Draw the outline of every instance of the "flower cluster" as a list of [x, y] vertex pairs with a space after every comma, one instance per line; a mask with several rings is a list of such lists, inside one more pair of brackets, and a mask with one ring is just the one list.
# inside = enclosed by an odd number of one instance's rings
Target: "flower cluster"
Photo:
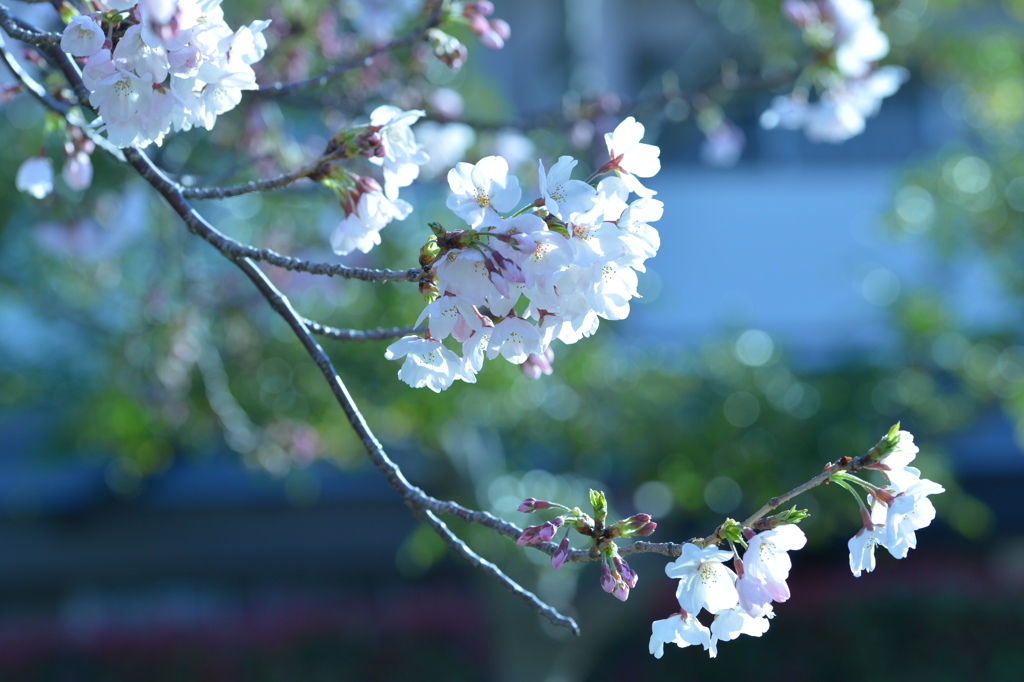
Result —
[[[772, 601], [783, 602], [791, 596], [786, 582], [791, 566], [788, 551], [802, 548], [807, 541], [803, 533], [796, 525], [786, 524], [751, 536], [742, 560], [732, 552], [720, 550], [714, 546], [704, 547], [691, 543], [684, 544], [680, 557], [665, 567], [667, 576], [679, 580], [676, 595], [681, 611], [667, 618], [653, 623], [649, 650], [655, 657], [662, 658], [665, 643], [674, 643], [681, 647], [699, 644], [713, 657], [717, 656], [718, 641], [730, 641], [742, 634], [760, 636], [769, 628], [769, 619], [774, 617]], [[710, 626], [701, 623], [697, 617], [703, 609], [713, 616]], [[735, 571], [723, 565], [728, 560], [733, 560]]]
[[96, 124], [102, 127], [113, 144], [122, 147], [160, 144], [167, 133], [201, 126], [212, 130], [218, 116], [235, 107], [241, 101], [241, 92], [258, 88], [252, 65], [263, 57], [267, 44], [262, 33], [271, 21], [255, 21], [234, 31], [225, 23], [219, 0], [107, 0], [113, 12], [76, 17], [65, 27], [60, 48], [76, 57], [87, 58], [83, 70], [83, 81], [90, 92], [90, 104], [100, 112]]
[[343, 131], [335, 137], [329, 150], [335, 157], [366, 156], [371, 163], [381, 167], [384, 181], [383, 189], [375, 179], [356, 175], [336, 166], [321, 182], [336, 193], [346, 216], [336, 227], [331, 236], [332, 249], [341, 256], [358, 250], [365, 253], [380, 242], [379, 231], [393, 220], [402, 220], [413, 210], [409, 203], [398, 198], [399, 189], [410, 185], [419, 175], [420, 167], [429, 160], [422, 146], [417, 143], [410, 127], [425, 114], [422, 110], [404, 111], [391, 105], [383, 105], [372, 111], [368, 125]]
[[[475, 164], [460, 163], [447, 174], [452, 193], [446, 203], [470, 228], [448, 232], [435, 225], [435, 235], [424, 256], [436, 297], [427, 305], [416, 324], [428, 323], [426, 337], [406, 336], [387, 349], [387, 359], [406, 358], [398, 377], [412, 386], [442, 390], [458, 379], [472, 383], [484, 360], [500, 357], [525, 368], [530, 377], [550, 372], [550, 345], [557, 339], [570, 344], [596, 332], [600, 319], [619, 320], [629, 315], [629, 301], [637, 295], [637, 271], [644, 271], [644, 261], [655, 255], [660, 244], [659, 234], [650, 224], [662, 217], [663, 205], [638, 179], [650, 177], [660, 171], [659, 148], [640, 142], [645, 128], [630, 116], [606, 137], [610, 160], [591, 177], [612, 172], [595, 186], [570, 177], [577, 160], [564, 155], [549, 170], [539, 163], [539, 197], [516, 211], [523, 193], [518, 178], [510, 174], [506, 160], [498, 156], [485, 157]], [[461, 346], [461, 355], [443, 345], [449, 337]], [[631, 192], [639, 197], [628, 202]]]
[[883, 99], [894, 94], [909, 76], [905, 68], [893, 66], [875, 68], [875, 63], [889, 53], [889, 40], [881, 30], [871, 2], [867, 0], [785, 0], [783, 10], [788, 19], [803, 31], [806, 42], [824, 57], [825, 68], [814, 64], [806, 70], [804, 76], [810, 79], [817, 88], [818, 99], [811, 101], [807, 89], [800, 87], [788, 95], [776, 97], [761, 117], [761, 125], [766, 128], [803, 129], [810, 140], [836, 143], [844, 141], [863, 132], [866, 119], [878, 113]]
[[854, 576], [859, 577], [863, 571], [872, 572], [876, 565], [874, 551], [877, 546], [885, 547], [895, 559], [905, 558], [911, 548], [916, 548], [916, 531], [929, 525], [935, 516], [935, 509], [928, 496], [944, 492], [944, 488], [937, 483], [920, 477], [920, 470], [909, 465], [919, 452], [911, 434], [905, 431], [897, 431], [886, 438], [892, 450], [878, 461], [868, 464], [866, 468], [880, 470], [887, 480], [888, 484], [879, 488], [852, 476], [841, 476], [840, 482], [850, 489], [848, 484], [853, 483], [866, 488], [870, 501], [870, 509], [858, 494], [863, 526], [849, 542], [850, 566]]
[[[68, 138], [64, 145], [65, 160], [61, 174], [67, 186], [76, 191], [86, 190], [91, 184], [93, 172], [91, 154], [95, 148], [94, 143], [82, 133], [81, 129], [72, 127], [68, 131]], [[16, 175], [16, 188], [39, 200], [49, 195], [53, 189], [54, 173], [52, 160], [44, 155], [29, 157], [20, 165]]]
[[[757, 522], [756, 526], [766, 525], [770, 528], [759, 533], [728, 519], [713, 536], [729, 542], [734, 551], [723, 551], [712, 545], [689, 543], [683, 546], [679, 558], [666, 567], [666, 574], [680, 581], [676, 593], [681, 611], [667, 618], [653, 623], [649, 651], [660, 659], [668, 642], [681, 647], [700, 644], [715, 658], [719, 641], [729, 641], [743, 634], [758, 636], [766, 632], [774, 615], [773, 602], [785, 602], [791, 595], [786, 581], [792, 564], [787, 552], [801, 548], [807, 543], [803, 532], [794, 524], [806, 516], [806, 512], [794, 509]], [[935, 510], [927, 496], [943, 492], [941, 485], [920, 477], [920, 471], [909, 465], [918, 452], [910, 433], [900, 431], [898, 423], [867, 454], [853, 462], [850, 471], [862, 468], [880, 470], [887, 480], [886, 486], [874, 486], [844, 469], [831, 475], [828, 480], [852, 492], [858, 501], [864, 526], [849, 543], [851, 569], [856, 577], [875, 568], [874, 547], [883, 545], [897, 558], [904, 558], [911, 547], [916, 547], [916, 531], [928, 525], [935, 516]], [[871, 501], [871, 509], [853, 489], [854, 484], [866, 489]], [[698, 617], [703, 610], [710, 614], [710, 625], [701, 622]], [[734, 547], [742, 543], [746, 549], [741, 559]], [[733, 570], [723, 564], [732, 560]]]

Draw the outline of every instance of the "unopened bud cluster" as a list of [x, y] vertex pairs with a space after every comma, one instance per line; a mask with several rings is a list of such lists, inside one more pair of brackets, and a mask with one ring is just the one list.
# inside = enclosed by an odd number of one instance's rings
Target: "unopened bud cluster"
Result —
[[606, 497], [602, 491], [591, 490], [589, 498], [594, 515], [585, 514], [578, 508], [571, 509], [558, 503], [528, 498], [519, 505], [518, 511], [528, 513], [535, 511], [554, 508], [568, 512], [547, 522], [525, 528], [516, 543], [522, 546], [550, 541], [561, 526], [566, 526], [566, 532], [552, 556], [552, 568], [559, 569], [567, 562], [570, 555], [569, 530], [574, 529], [580, 534], [591, 538], [595, 549], [601, 557], [600, 585], [603, 590], [624, 601], [628, 598], [629, 590], [636, 586], [638, 576], [620, 555], [615, 540], [635, 536], [647, 536], [653, 533], [657, 525], [648, 514], [640, 513], [606, 526], [608, 507]]

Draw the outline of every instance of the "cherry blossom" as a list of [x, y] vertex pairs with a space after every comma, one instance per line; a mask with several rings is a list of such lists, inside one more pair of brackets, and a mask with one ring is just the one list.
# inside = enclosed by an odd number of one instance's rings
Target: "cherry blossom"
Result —
[[660, 149], [656, 146], [640, 142], [645, 132], [644, 126], [631, 116], [622, 121], [612, 132], [604, 136], [611, 160], [610, 168], [620, 172], [622, 179], [630, 190], [640, 196], [652, 196], [656, 193], [643, 186], [635, 177], [652, 177], [660, 171]]
[[936, 515], [934, 506], [927, 496], [944, 492], [944, 488], [935, 482], [925, 479], [921, 479], [893, 498], [892, 502], [887, 505], [885, 517], [885, 526], [884, 545], [896, 559], [905, 558], [909, 550], [917, 546], [916, 531], [929, 525]]
[[366, 253], [374, 246], [380, 243], [380, 230], [393, 220], [401, 220], [408, 216], [412, 209], [411, 205], [402, 200], [391, 201], [382, 193], [377, 190], [361, 193], [356, 207], [336, 227], [331, 236], [331, 245], [336, 254], [345, 255], [357, 250]]
[[406, 336], [388, 347], [385, 354], [386, 359], [398, 359], [404, 357], [405, 361], [398, 374], [399, 379], [415, 388], [426, 387], [435, 392], [447, 389], [457, 378], [473, 384], [476, 377], [465, 369], [463, 361], [452, 351], [448, 349], [440, 342], [413, 336]]
[[722, 641], [731, 641], [737, 638], [742, 634], [759, 637], [769, 629], [769, 618], [775, 615], [769, 610], [767, 614], [763, 616], [754, 617], [737, 608], [729, 609], [719, 612], [715, 617], [710, 628], [710, 639], [708, 650], [711, 658], [715, 658], [717, 654], [717, 642]]
[[596, 189], [583, 181], [570, 179], [570, 175], [578, 161], [569, 156], [562, 156], [557, 163], [553, 165], [549, 171], [545, 171], [542, 161], [538, 162], [538, 172], [541, 195], [545, 200], [545, 206], [550, 213], [565, 220], [570, 220], [574, 214], [583, 212], [593, 207], [596, 201]]
[[850, 567], [854, 577], [860, 577], [862, 571], [871, 572], [875, 569], [876, 561], [874, 553], [875, 548], [880, 545], [884, 546], [883, 539], [878, 527], [869, 522], [857, 532], [855, 536], [850, 539], [848, 543]]
[[61, 49], [76, 57], [87, 57], [93, 55], [101, 49], [106, 39], [103, 30], [91, 16], [75, 16], [65, 28], [60, 43]]
[[477, 227], [486, 221], [492, 223], [500, 220], [499, 213], [514, 210], [522, 195], [517, 177], [509, 175], [508, 164], [504, 158], [496, 156], [483, 157], [476, 165], [460, 161], [448, 174], [448, 182], [453, 193], [447, 201], [447, 206], [472, 227]]
[[757, 534], [750, 540], [742, 561], [747, 580], [761, 581], [774, 601], [783, 602], [789, 598], [790, 592], [786, 582], [792, 563], [787, 552], [803, 548], [806, 543], [806, 537], [801, 529], [795, 524], [787, 524]]
[[703, 549], [692, 543], [683, 544], [680, 556], [673, 562], [666, 566], [666, 574], [671, 578], [678, 578], [680, 582], [677, 588], [676, 596], [683, 610], [692, 614], [698, 614], [704, 608], [712, 614], [737, 606], [739, 597], [735, 586], [736, 574], [721, 563], [732, 558], [732, 554], [712, 546]]
[[[872, 3], [867, 0], [820, 0], [815, 6], [791, 0], [783, 5], [783, 13], [805, 33], [805, 39], [828, 59], [828, 65], [809, 67], [804, 72], [799, 89], [788, 95], [774, 98], [769, 109], [762, 114], [760, 121], [763, 128], [803, 129], [810, 141], [840, 143], [864, 131], [867, 119], [877, 114], [883, 99], [894, 94], [908, 77], [908, 72], [900, 67], [889, 66], [877, 68], [875, 64], [889, 53], [889, 40], [881, 30]], [[811, 93], [812, 86], [816, 92], [816, 98]]]
[[44, 156], [36, 156], [28, 159], [20, 165], [16, 174], [15, 184], [17, 189], [26, 193], [37, 199], [42, 199], [49, 195], [53, 188], [53, 165], [51, 160]]
[[649, 646], [650, 653], [660, 659], [664, 653], [664, 644], [672, 643], [682, 648], [692, 645], [702, 645], [706, 651], [711, 648], [711, 633], [709, 629], [698, 621], [696, 617], [686, 614], [676, 614], [666, 619], [654, 621], [652, 625], [652, 634]]
[[[243, 90], [254, 90], [257, 86], [252, 64], [264, 57], [267, 44], [262, 34], [269, 24], [269, 20], [258, 20], [233, 32], [224, 21], [219, 0], [154, 0], [140, 3], [137, 12], [141, 23], [132, 25], [108, 48], [102, 28], [92, 19], [77, 17], [65, 28], [61, 47], [78, 57], [89, 57], [83, 69], [83, 82], [90, 91], [90, 103], [100, 114], [94, 125], [105, 131], [113, 144], [121, 147], [160, 144], [170, 130], [188, 130], [195, 126], [212, 129], [218, 116], [235, 107], [241, 100]], [[126, 9], [136, 6], [134, 2], [112, 3], [113, 9]]]
[[[543, 161], [538, 163], [540, 196], [509, 217], [501, 216], [515, 209], [523, 193], [505, 158], [491, 155], [474, 164], [460, 163], [447, 174], [452, 193], [446, 205], [472, 228], [436, 234], [438, 252], [427, 274], [443, 300], [429, 303], [417, 324], [429, 318], [431, 339], [442, 340], [450, 335], [463, 344], [463, 355], [468, 373], [479, 372], [484, 360], [501, 356], [522, 367], [526, 375], [535, 378], [551, 372], [551, 342], [574, 343], [596, 331], [601, 318], [619, 320], [629, 315], [631, 300], [637, 296], [638, 272], [645, 269], [644, 261], [656, 254], [661, 240], [651, 223], [663, 217], [663, 203], [646, 196], [629, 203], [630, 189], [623, 176], [604, 177], [597, 186], [569, 178], [577, 162], [565, 155], [547, 172]], [[627, 135], [642, 134], [642, 127], [635, 123], [623, 129]], [[602, 173], [618, 172], [618, 167], [609, 163]]]
[[370, 126], [379, 130], [382, 141], [384, 157], [371, 157], [370, 161], [382, 167], [384, 178], [384, 190], [387, 197], [392, 200], [397, 199], [399, 188], [408, 186], [419, 176], [420, 167], [430, 160], [422, 145], [417, 144], [410, 126], [420, 119], [426, 113], [421, 110], [404, 111], [394, 106], [384, 105], [375, 109], [370, 115]]

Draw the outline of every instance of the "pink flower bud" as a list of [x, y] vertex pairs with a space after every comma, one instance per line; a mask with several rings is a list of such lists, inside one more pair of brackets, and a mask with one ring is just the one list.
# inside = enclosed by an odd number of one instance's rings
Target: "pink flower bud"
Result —
[[490, 25], [487, 19], [478, 14], [476, 14], [469, 17], [468, 25], [471, 31], [479, 36], [484, 36], [482, 35], [490, 30]]
[[530, 497], [523, 501], [518, 508], [518, 511], [528, 513], [538, 510], [546, 509], [552, 506], [552, 503], [540, 500]]
[[635, 535], [644, 537], [652, 535], [656, 529], [657, 523], [652, 521], [646, 524], [636, 531]]
[[553, 568], [557, 570], [565, 564], [569, 555], [569, 539], [567, 534], [560, 544], [556, 552], [552, 557], [551, 562]]
[[481, 43], [482, 44], [490, 49], [502, 49], [504, 46], [504, 41], [498, 33], [492, 30], [488, 25], [488, 29], [478, 35]]
[[615, 581], [613, 589], [611, 593], [618, 599], [623, 602], [627, 600], [629, 593], [629, 588], [623, 581]]
[[600, 584], [602, 589], [608, 593], [612, 593], [616, 586], [616, 582], [612, 575], [607, 563], [602, 562], [601, 569]]
[[517, 544], [521, 546], [546, 542], [552, 539], [558, 527], [562, 526], [565, 520], [561, 517], [557, 517], [540, 525], [530, 526], [525, 529], [517, 540]]
[[491, 30], [493, 31], [504, 40], [509, 40], [511, 33], [510, 25], [503, 19], [492, 19], [490, 22]]
[[638, 580], [638, 576], [625, 561], [618, 557], [614, 557], [613, 561], [622, 580], [630, 588], [634, 588]]

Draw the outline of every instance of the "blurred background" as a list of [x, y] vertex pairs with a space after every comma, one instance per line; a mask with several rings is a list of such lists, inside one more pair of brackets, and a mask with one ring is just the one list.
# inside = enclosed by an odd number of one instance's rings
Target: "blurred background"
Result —
[[[459, 680], [786, 679], [1020, 679], [1024, 594], [1024, 512], [1017, 487], [1024, 482], [1024, 347], [1020, 339], [1024, 250], [1024, 1], [894, 0], [874, 3], [892, 48], [887, 61], [908, 66], [912, 77], [858, 136], [840, 145], [811, 143], [800, 131], [762, 130], [757, 119], [809, 56], [798, 32], [769, 0], [498, 0], [495, 15], [509, 21], [513, 36], [502, 51], [485, 50], [468, 31], [451, 31], [470, 47], [468, 65], [455, 74], [417, 47], [382, 57], [333, 81], [326, 90], [276, 98], [251, 93], [212, 130], [176, 134], [151, 152], [162, 167], [189, 184], [230, 184], [294, 168], [318, 156], [331, 134], [384, 102], [429, 112], [415, 132], [435, 158], [409, 193], [416, 213], [383, 231], [384, 245], [348, 264], [411, 268], [432, 220], [452, 227], [443, 178], [453, 162], [502, 153], [533, 187], [536, 161], [570, 153], [591, 169], [601, 162], [604, 132], [634, 114], [661, 148], [662, 172], [648, 183], [665, 203], [660, 254], [649, 263], [630, 317], [571, 347], [556, 346], [555, 374], [533, 382], [508, 363], [490, 362], [475, 385], [457, 384], [440, 395], [407, 388], [379, 345], [323, 341], [371, 425], [410, 479], [433, 495], [491, 511], [522, 526], [540, 521], [514, 510], [526, 496], [583, 506], [589, 487], [608, 491], [613, 517], [649, 512], [660, 523], [652, 541], [677, 541], [708, 533], [726, 516], [742, 518], [838, 457], [862, 454], [897, 420], [917, 437], [921, 471], [948, 490], [934, 500], [939, 516], [903, 562], [879, 551], [877, 571], [853, 578], [845, 545], [861, 523], [847, 494], [823, 486], [801, 497], [809, 546], [793, 556], [792, 593], [765, 636], [724, 643], [715, 661], [699, 650], [668, 647], [661, 661], [646, 652], [651, 623], [678, 609], [659, 555], [632, 558], [641, 580], [625, 604], [600, 591], [596, 564], [551, 570], [548, 557], [452, 520], [469, 545], [581, 623], [580, 639], [554, 629], [488, 578], [452, 558], [371, 467], [318, 373], [286, 327], [234, 268], [186, 232], [148, 185], [97, 152], [93, 187], [80, 193], [60, 184], [41, 202], [14, 191], [16, 167], [41, 149], [58, 159], [63, 138], [43, 132], [44, 111], [28, 94], [3, 104], [0, 176], [0, 680], [352, 680], [426, 678]], [[260, 82], [302, 78], [417, 24], [420, 2], [223, 2], [230, 26], [272, 17]], [[219, 229], [239, 239], [315, 260], [335, 260], [327, 238], [342, 212], [328, 191], [302, 182], [291, 190], [195, 204]], [[266, 268], [303, 314], [334, 327], [411, 325], [423, 304], [411, 285], [332, 280]], [[15, 13], [54, 29], [52, 7], [12, 3]], [[724, 152], [708, 135], [724, 120], [736, 131]], [[762, 80], [760, 88], [721, 87], [731, 72]]]

